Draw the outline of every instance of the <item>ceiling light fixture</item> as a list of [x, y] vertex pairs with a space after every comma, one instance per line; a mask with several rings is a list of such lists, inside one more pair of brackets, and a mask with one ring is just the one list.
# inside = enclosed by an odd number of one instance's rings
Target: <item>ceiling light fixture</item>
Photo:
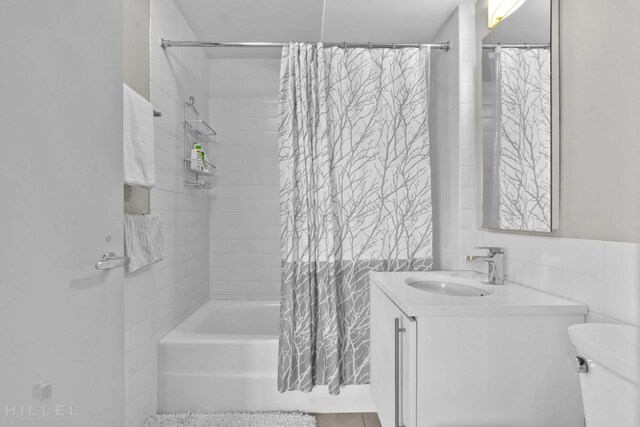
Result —
[[510, 15], [518, 9], [526, 0], [488, 0], [488, 28], [491, 29], [495, 28], [499, 23]]

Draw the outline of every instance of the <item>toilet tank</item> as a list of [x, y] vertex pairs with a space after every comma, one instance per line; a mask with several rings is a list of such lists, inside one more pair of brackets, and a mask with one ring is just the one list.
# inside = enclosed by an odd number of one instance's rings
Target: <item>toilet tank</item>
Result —
[[580, 372], [580, 378], [586, 424], [587, 427], [639, 427], [640, 423], [638, 405], [640, 397], [638, 391], [638, 356], [638, 328], [626, 325], [590, 323], [569, 326], [569, 337], [576, 347], [578, 356], [586, 362], [586, 372]]

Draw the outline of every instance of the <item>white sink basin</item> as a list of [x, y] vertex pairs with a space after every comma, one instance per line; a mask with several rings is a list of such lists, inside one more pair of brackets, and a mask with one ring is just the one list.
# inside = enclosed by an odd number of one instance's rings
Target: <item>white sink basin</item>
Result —
[[493, 291], [445, 280], [424, 279], [408, 278], [405, 282], [410, 286], [417, 289], [433, 293], [453, 296], [470, 297], [480, 297], [490, 295]]

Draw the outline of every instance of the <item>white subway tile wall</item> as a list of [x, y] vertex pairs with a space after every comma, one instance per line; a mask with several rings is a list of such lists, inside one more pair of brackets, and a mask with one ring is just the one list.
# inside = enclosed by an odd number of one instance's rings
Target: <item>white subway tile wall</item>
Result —
[[215, 181], [216, 187], [212, 194], [210, 212], [210, 298], [215, 299], [259, 299], [280, 300], [280, 226], [279, 203], [278, 128], [279, 59], [215, 59], [210, 61], [210, 117], [219, 133], [215, 151], [217, 170]]
[[[492, 246], [500, 246], [505, 248], [505, 267], [508, 280], [588, 304], [590, 313], [587, 321], [621, 322], [640, 325], [640, 308], [638, 304], [640, 300], [640, 243], [613, 242], [504, 233], [488, 231], [471, 232], [466, 236], [474, 242], [461, 249], [461, 257], [465, 254], [472, 253], [473, 244]], [[477, 268], [468, 262], [466, 268]]]
[[473, 53], [475, 38], [473, 33], [474, 17], [473, 5], [463, 3], [451, 16], [435, 38], [437, 40], [449, 40], [452, 46], [448, 52], [434, 52], [432, 59], [432, 98], [430, 115], [434, 217], [434, 239], [435, 269], [460, 269], [459, 245], [461, 230], [468, 223], [467, 218], [476, 216], [476, 198], [477, 191], [475, 135], [475, 78], [474, 74], [475, 64]]
[[208, 300], [209, 282], [209, 194], [185, 187], [183, 181], [183, 127], [184, 103], [192, 94], [196, 99], [197, 107], [204, 118], [208, 118], [209, 60], [202, 49], [160, 49], [161, 37], [177, 39], [196, 39], [172, 0], [153, 0], [151, 4], [150, 43], [150, 96], [154, 109], [162, 112], [162, 117], [155, 118], [155, 147], [157, 186], [151, 190], [151, 211], [162, 216], [166, 255], [162, 261], [125, 277], [125, 418], [127, 427], [137, 427], [157, 411], [157, 341]]
[[459, 14], [457, 10], [448, 20], [435, 38], [437, 40], [449, 40], [451, 44], [449, 51], [445, 52], [434, 50], [431, 57], [430, 120], [430, 151], [431, 155], [434, 245], [434, 269], [456, 269], [458, 264], [457, 255], [458, 225], [456, 220], [459, 208], [457, 198], [459, 186], [458, 176], [456, 172], [459, 168], [459, 111], [458, 100], [460, 88], [458, 75], [459, 69], [458, 57], [459, 53], [458, 37], [459, 27]]

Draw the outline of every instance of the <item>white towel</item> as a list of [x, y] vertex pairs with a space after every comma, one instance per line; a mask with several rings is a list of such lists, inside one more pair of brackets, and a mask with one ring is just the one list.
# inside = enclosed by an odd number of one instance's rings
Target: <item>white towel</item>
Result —
[[124, 214], [124, 220], [125, 242], [125, 253], [129, 258], [128, 271], [132, 272], [162, 259], [164, 251], [163, 235], [160, 216], [155, 214], [143, 215], [136, 215]]
[[143, 97], [123, 83], [124, 113], [123, 117], [124, 165], [124, 183], [129, 185], [147, 187], [153, 187], [155, 183], [154, 138], [153, 108], [151, 104]]

